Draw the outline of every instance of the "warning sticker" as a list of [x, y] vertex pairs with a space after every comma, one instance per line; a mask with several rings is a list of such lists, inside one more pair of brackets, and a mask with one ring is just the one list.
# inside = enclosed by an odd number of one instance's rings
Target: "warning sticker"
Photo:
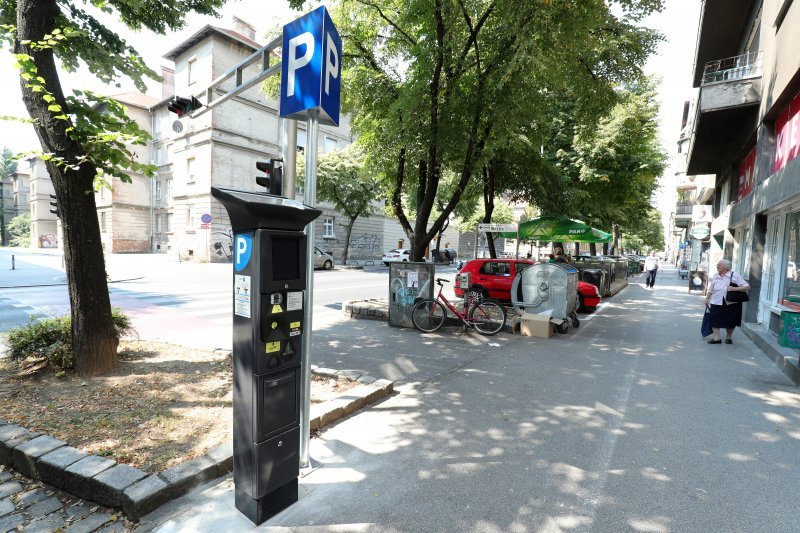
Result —
[[301, 324], [300, 320], [295, 322], [291, 322], [289, 326], [290, 328], [289, 336], [291, 337], [300, 335], [301, 333], [300, 326], [301, 328]]
[[279, 314], [283, 312], [281, 305], [277, 305], [277, 304], [272, 306], [271, 314]]
[[279, 352], [280, 350], [280, 341], [276, 341], [274, 342], [270, 342], [266, 343], [266, 353], [270, 353]]
[[303, 307], [303, 292], [287, 292], [287, 311], [292, 311], [301, 310]]
[[234, 314], [244, 317], [249, 318], [251, 317], [251, 277], [242, 275], [234, 275]]

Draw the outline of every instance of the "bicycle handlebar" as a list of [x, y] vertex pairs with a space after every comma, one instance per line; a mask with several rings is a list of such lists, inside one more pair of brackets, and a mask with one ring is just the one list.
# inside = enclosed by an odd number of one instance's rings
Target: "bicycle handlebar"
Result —
[[442, 278], [437, 278], [436, 280], [437, 284], [441, 286], [444, 283], [449, 283], [449, 280]]

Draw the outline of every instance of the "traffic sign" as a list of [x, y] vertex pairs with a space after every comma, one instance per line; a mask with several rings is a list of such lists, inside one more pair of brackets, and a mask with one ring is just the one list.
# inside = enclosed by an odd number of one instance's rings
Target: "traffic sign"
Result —
[[505, 224], [485, 223], [483, 224], [478, 224], [478, 232], [504, 233], [517, 231], [517, 224]]
[[284, 26], [282, 41], [281, 85], [280, 116], [295, 119], [304, 119], [308, 117], [308, 110], [320, 109], [320, 123], [337, 126], [339, 122], [340, 94], [340, 81], [342, 48], [341, 39], [325, 7], [321, 6], [308, 14]]
[[207, 224], [211, 223], [213, 219], [211, 214], [207, 213], [205, 213], [201, 215], [201, 221], [203, 224]]

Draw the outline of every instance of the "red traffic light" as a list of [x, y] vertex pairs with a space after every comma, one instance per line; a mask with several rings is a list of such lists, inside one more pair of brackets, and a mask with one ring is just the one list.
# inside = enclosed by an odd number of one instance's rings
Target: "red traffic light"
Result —
[[271, 159], [267, 162], [263, 161], [256, 162], [257, 171], [265, 172], [266, 176], [256, 176], [256, 182], [257, 184], [266, 188], [269, 194], [280, 196], [282, 195], [282, 159]]
[[176, 96], [169, 100], [167, 107], [169, 111], [176, 114], [179, 118], [187, 114], [189, 114], [201, 108], [202, 104], [198, 101], [196, 97], [192, 96], [188, 98]]

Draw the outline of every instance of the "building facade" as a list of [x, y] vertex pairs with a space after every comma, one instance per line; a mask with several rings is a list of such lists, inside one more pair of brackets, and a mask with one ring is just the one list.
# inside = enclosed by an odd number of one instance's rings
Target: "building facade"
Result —
[[800, 151], [800, 56], [796, 52], [800, 44], [800, 4], [787, 0], [704, 0], [698, 32], [693, 84], [697, 91], [687, 145], [686, 176], [715, 175], [709, 236], [705, 239], [710, 266], [723, 257], [733, 260], [735, 270], [747, 278], [752, 288], [744, 319], [751, 323], [760, 323], [777, 334], [782, 311], [800, 311], [800, 289], [795, 261], [800, 250], [800, 159], [796, 157]]

